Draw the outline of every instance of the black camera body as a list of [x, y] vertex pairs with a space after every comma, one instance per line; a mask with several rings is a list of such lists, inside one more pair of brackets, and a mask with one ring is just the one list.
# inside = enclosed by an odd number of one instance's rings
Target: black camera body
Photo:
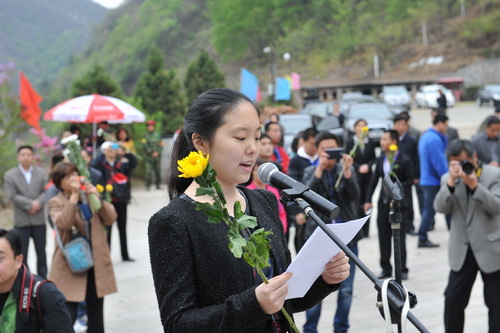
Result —
[[343, 152], [343, 148], [329, 148], [324, 151], [327, 152], [330, 160], [335, 160], [339, 161], [342, 157]]
[[464, 160], [460, 162], [460, 165], [465, 174], [470, 175], [474, 170], [474, 166], [471, 162], [467, 160]]

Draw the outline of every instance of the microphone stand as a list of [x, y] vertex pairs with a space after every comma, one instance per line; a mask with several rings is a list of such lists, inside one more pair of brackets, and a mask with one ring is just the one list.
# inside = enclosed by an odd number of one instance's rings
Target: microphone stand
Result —
[[[383, 282], [357, 257], [319, 217], [305, 200], [301, 198], [302, 194], [310, 189], [298, 182], [299, 185], [292, 188], [283, 190], [283, 196], [281, 200], [287, 202], [295, 202], [307, 216], [311, 218], [332, 240], [359, 268], [374, 284], [375, 289], [378, 291], [378, 298], [381, 298], [380, 294], [382, 289]], [[399, 282], [392, 280], [389, 283], [387, 291], [388, 302], [390, 307], [390, 312], [392, 323], [398, 323], [398, 329], [400, 329], [401, 323], [401, 315], [406, 299], [406, 293], [405, 289], [401, 284], [401, 273], [399, 273]], [[425, 326], [408, 310], [407, 317], [410, 321], [420, 332], [429, 333]], [[413, 308], [417, 302], [416, 296], [413, 292], [408, 292], [409, 295], [410, 307]], [[381, 307], [379, 312], [384, 316], [383, 310]]]

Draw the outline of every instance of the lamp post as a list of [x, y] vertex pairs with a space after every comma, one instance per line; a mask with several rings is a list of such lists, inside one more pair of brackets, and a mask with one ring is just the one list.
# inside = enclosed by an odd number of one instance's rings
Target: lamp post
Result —
[[289, 52], [285, 52], [283, 55], [283, 59], [288, 65], [289, 74], [291, 75], [291, 59], [292, 57], [290, 53]]
[[264, 53], [269, 55], [270, 68], [271, 78], [271, 82], [268, 87], [268, 95], [273, 96], [275, 95], [275, 90], [276, 70], [275, 51], [269, 46], [267, 46], [262, 49]]

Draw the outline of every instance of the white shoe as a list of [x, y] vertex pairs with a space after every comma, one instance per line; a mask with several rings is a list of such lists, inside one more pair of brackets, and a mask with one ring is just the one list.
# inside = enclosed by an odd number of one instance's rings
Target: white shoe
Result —
[[86, 333], [87, 329], [87, 325], [86, 325], [79, 320], [77, 319], [73, 327], [75, 331], [75, 333]]

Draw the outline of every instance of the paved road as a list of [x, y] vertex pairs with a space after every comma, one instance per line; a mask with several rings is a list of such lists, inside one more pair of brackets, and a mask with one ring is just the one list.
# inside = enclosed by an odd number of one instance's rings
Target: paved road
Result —
[[[136, 262], [126, 263], [121, 262], [116, 226], [113, 231], [112, 255], [119, 292], [105, 298], [105, 325], [108, 333], [134, 333], [139, 332], [158, 333], [162, 332], [150, 270], [147, 239], [147, 227], [150, 216], [168, 202], [164, 191], [160, 190], [147, 192], [140, 188], [135, 188], [133, 194], [135, 201], [129, 208], [128, 230], [129, 240], [129, 251]], [[405, 283], [406, 287], [417, 294], [419, 304], [412, 311], [431, 332], [443, 332], [442, 318], [443, 314], [443, 292], [446, 285], [448, 271], [447, 254], [447, 241], [448, 233], [442, 216], [437, 216], [436, 231], [431, 232], [429, 237], [432, 241], [442, 244], [438, 249], [417, 249], [417, 238], [407, 239], [409, 278]], [[351, 324], [351, 332], [368, 333], [385, 331], [384, 322], [375, 307], [376, 293], [370, 281], [359, 270], [356, 272], [354, 297], [350, 316]], [[462, 137], [467, 138], [473, 134], [477, 126], [487, 115], [492, 114], [491, 108], [477, 108], [473, 103], [459, 105], [449, 110], [450, 124], [458, 128]], [[482, 296], [482, 284], [479, 278], [473, 291], [466, 317], [466, 332], [487, 332], [486, 322], [487, 316]], [[368, 267], [378, 274], [380, 270], [378, 263], [379, 254], [376, 231], [373, 223], [369, 237], [360, 242], [360, 257]], [[332, 321], [336, 300], [336, 294], [332, 294], [324, 302], [323, 311], [320, 322], [319, 332], [332, 332]], [[412, 124], [422, 130], [428, 128], [430, 123], [430, 111], [422, 109], [413, 109], [412, 114]], [[298, 326], [302, 327], [305, 315], [300, 313], [295, 315]], [[47, 253], [52, 253], [54, 244], [49, 234]], [[409, 322], [408, 332], [416, 332]], [[418, 227], [420, 218], [418, 215], [415, 222]]]

